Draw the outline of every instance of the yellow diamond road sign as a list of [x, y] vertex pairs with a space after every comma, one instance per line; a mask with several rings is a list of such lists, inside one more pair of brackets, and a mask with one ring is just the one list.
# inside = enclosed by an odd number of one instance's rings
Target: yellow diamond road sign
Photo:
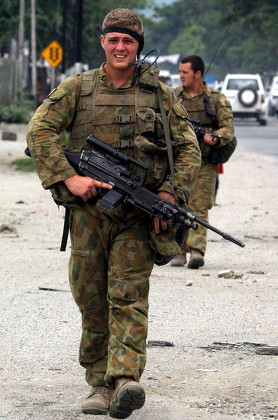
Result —
[[52, 41], [41, 53], [42, 57], [45, 58], [52, 67], [55, 67], [62, 61], [63, 57], [63, 50], [59, 43], [55, 41]]

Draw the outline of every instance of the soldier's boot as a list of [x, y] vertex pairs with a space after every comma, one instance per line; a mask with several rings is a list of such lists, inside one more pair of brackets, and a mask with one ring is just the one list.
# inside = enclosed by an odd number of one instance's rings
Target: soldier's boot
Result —
[[188, 263], [188, 268], [191, 269], [197, 269], [200, 267], [204, 266], [204, 257], [200, 251], [195, 249], [193, 249], [191, 250], [190, 259]]
[[186, 263], [187, 262], [186, 253], [180, 253], [175, 256], [170, 263], [171, 266], [178, 267], [183, 267]]
[[113, 391], [114, 390], [111, 390], [107, 387], [92, 387], [91, 393], [89, 395], [86, 399], [82, 404], [82, 412], [86, 414], [105, 415], [108, 413], [109, 408]]
[[115, 390], [111, 400], [111, 404], [109, 410], [109, 415], [113, 418], [120, 419], [124, 419], [128, 417], [132, 414], [133, 410], [140, 409], [144, 405], [145, 401], [145, 393], [144, 389], [140, 383], [136, 382], [129, 378], [122, 377], [115, 381]]

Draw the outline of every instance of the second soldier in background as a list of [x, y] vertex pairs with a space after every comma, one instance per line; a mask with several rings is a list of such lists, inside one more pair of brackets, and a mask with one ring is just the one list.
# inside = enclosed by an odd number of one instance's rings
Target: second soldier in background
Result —
[[[199, 120], [201, 126], [217, 135], [232, 139], [234, 135], [233, 116], [231, 107], [226, 97], [217, 91], [209, 87], [203, 79], [205, 67], [202, 58], [196, 55], [191, 55], [182, 59], [179, 68], [180, 78], [182, 86], [176, 88], [175, 92], [179, 100], [189, 114], [190, 119]], [[198, 216], [208, 222], [208, 211], [212, 208], [215, 198], [215, 187], [217, 175], [217, 164], [211, 164], [208, 158], [212, 147], [223, 147], [229, 140], [217, 139], [208, 134], [199, 134], [197, 135], [202, 155], [202, 163], [193, 192], [190, 196], [188, 207], [193, 210]], [[184, 266], [187, 262], [187, 253], [191, 254], [188, 264], [188, 268], [193, 269], [197, 269], [204, 265], [204, 259], [207, 241], [207, 229], [199, 224], [198, 230], [194, 231], [190, 229], [188, 238], [184, 242], [182, 248], [182, 253], [177, 255], [171, 262], [171, 266]]]

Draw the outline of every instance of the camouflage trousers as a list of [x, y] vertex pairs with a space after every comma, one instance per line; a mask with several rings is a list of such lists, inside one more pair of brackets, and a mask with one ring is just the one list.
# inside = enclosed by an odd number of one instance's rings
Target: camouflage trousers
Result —
[[86, 370], [86, 381], [93, 386], [100, 386], [111, 385], [116, 378], [124, 376], [131, 377], [138, 381], [143, 372], [146, 361], [146, 343], [148, 324], [148, 305], [149, 279], [153, 266], [154, 258], [152, 249], [149, 243], [148, 227], [150, 220], [144, 217], [136, 218], [127, 216], [125, 222], [113, 222], [103, 217], [97, 217], [83, 209], [72, 209], [70, 220], [71, 246], [71, 255], [69, 263], [69, 278], [73, 297], [82, 315], [82, 335], [80, 345], [79, 359], [80, 363]]
[[[206, 159], [202, 159], [202, 164], [193, 190], [189, 198], [188, 207], [201, 218], [208, 222], [209, 222], [208, 212], [214, 204], [215, 198], [215, 189], [217, 174], [217, 165], [209, 163]], [[198, 229], [196, 231], [189, 229], [188, 235], [185, 239], [182, 245], [182, 253], [190, 252], [191, 249], [197, 249], [204, 255], [205, 255], [207, 240], [207, 229], [201, 225], [198, 225]]]

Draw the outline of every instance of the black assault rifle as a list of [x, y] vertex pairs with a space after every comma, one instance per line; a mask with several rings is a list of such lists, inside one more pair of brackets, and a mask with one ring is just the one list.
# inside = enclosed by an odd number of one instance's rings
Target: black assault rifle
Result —
[[89, 151], [73, 152], [64, 151], [69, 163], [81, 174], [106, 183], [113, 185], [113, 189], [109, 190], [101, 189], [100, 194], [102, 195], [101, 202], [105, 208], [110, 209], [117, 206], [122, 202], [131, 204], [145, 212], [178, 229], [183, 226], [196, 230], [198, 226], [196, 222], [220, 235], [225, 239], [230, 241], [241, 247], [246, 245], [230, 235], [219, 230], [194, 214], [193, 212], [184, 210], [153, 193], [144, 187], [145, 177], [141, 178], [130, 171], [130, 165], [134, 165], [142, 169], [146, 177], [147, 166], [140, 162], [110, 146], [91, 135], [86, 140], [94, 150]]
[[198, 134], [201, 135], [209, 134], [212, 137], [218, 140], [221, 139], [231, 141], [232, 139], [230, 138], [218, 135], [210, 131], [205, 130], [205, 126], [203, 126], [200, 124], [200, 120], [197, 120], [188, 118], [188, 121], [191, 123], [196, 135], [197, 135], [198, 138]]

